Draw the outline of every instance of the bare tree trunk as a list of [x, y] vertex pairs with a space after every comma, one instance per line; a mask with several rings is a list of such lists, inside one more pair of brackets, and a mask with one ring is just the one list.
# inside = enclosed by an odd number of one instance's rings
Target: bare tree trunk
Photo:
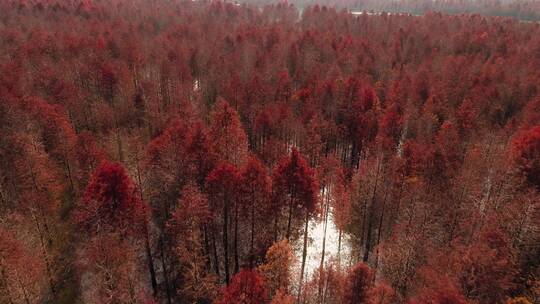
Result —
[[116, 131], [116, 138], [118, 157], [120, 162], [123, 162], [124, 158], [122, 143], [122, 142], [119, 130], [120, 130], [119, 125], [116, 118], [115, 117]]
[[254, 202], [252, 202], [251, 209], [251, 228], [250, 247], [250, 268], [252, 268], [254, 263], [254, 233], [255, 219], [254, 221], [255, 215], [255, 206]]
[[211, 260], [210, 256], [211, 256], [210, 250], [210, 246], [208, 232], [208, 227], [206, 223], [202, 226], [204, 245], [204, 249], [206, 264], [206, 270], [209, 271], [211, 270]]
[[[31, 214], [35, 222], [39, 237], [43, 256], [49, 281], [51, 292], [54, 298], [56, 298], [56, 292], [54, 282], [52, 276], [52, 268], [50, 263], [48, 254], [45, 242], [45, 237], [47, 237], [49, 241], [49, 246], [52, 242], [50, 236], [48, 232], [48, 228], [46, 225], [45, 216], [42, 209], [39, 205], [38, 208], [41, 212], [41, 215], [44, 221], [45, 225], [44, 230], [45, 228], [45, 236], [41, 227], [37, 216], [35, 211], [31, 207]], [[38, 186], [33, 168], [29, 165], [28, 167], [30, 171], [33, 184], [34, 188], [37, 193], [41, 192]]]
[[299, 282], [299, 286], [297, 302], [300, 302], [301, 297], [302, 293], [302, 287], [303, 283], [305, 266], [307, 254], [307, 250], [308, 230], [309, 218], [309, 214], [306, 209], [306, 216], [305, 223], [304, 236], [303, 247], [302, 260], [300, 278]]
[[291, 193], [291, 194], [289, 205], [289, 209], [288, 220], [287, 229], [286, 238], [289, 242], [290, 238], [291, 224], [292, 220], [293, 208], [294, 197], [294, 193]]
[[322, 195], [325, 203], [324, 204], [323, 208], [324, 212], [323, 216], [324, 220], [323, 237], [321, 257], [320, 268], [320, 274], [318, 292], [318, 296], [319, 302], [322, 297], [323, 289], [323, 273], [325, 256], [326, 238], [327, 227], [328, 223], [329, 209], [329, 197], [328, 199], [329, 194], [327, 193], [330, 191], [325, 191], [327, 187], [323, 187], [323, 193]]
[[459, 198], [457, 201], [457, 206], [451, 209], [452, 222], [451, 225], [449, 229], [448, 241], [448, 245], [451, 245], [451, 241], [453, 240], [454, 236], [454, 232], [458, 223], [459, 211], [461, 208], [463, 197], [465, 195], [466, 189], [465, 184], [463, 184]]
[[[145, 244], [149, 270], [153, 294], [155, 297], [157, 294], [157, 284], [156, 273], [153, 260], [152, 252], [150, 244], [150, 238], [149, 234], [148, 223], [145, 223]], [[136, 161], [136, 165], [139, 193], [141, 202], [145, 201], [144, 200], [142, 186], [142, 181], [138, 158], [134, 161]]]
[[277, 242], [278, 236], [278, 216], [277, 211], [274, 215], [274, 242]]
[[380, 243], [381, 235], [382, 231], [382, 227], [384, 216], [386, 203], [387, 197], [389, 191], [388, 190], [386, 186], [385, 189], [385, 193], [382, 206], [381, 214], [379, 219], [378, 232], [376, 244], [377, 248], [376, 252], [375, 267], [375, 274], [373, 277], [375, 281], [378, 266], [379, 256], [379, 250], [378, 246]]
[[145, 234], [145, 244], [147, 256], [149, 270], [153, 294], [155, 297], [157, 294], [157, 285], [156, 274], [154, 266], [150, 243], [149, 239], [148, 230]]
[[338, 269], [342, 268], [341, 267], [341, 255], [342, 237], [342, 231], [343, 230], [339, 229], [338, 236], [338, 246], [337, 257]]
[[238, 220], [239, 222], [238, 215], [238, 207], [236, 202], [235, 205], [235, 212], [234, 237], [234, 257], [235, 261], [234, 270], [234, 274], [236, 274], [239, 270], [239, 261], [238, 242], [238, 237], [239, 239], [238, 232]]
[[161, 253], [161, 260], [163, 271], [164, 281], [166, 294], [167, 296], [167, 303], [171, 304], [172, 299], [171, 298], [171, 292], [170, 288], [168, 274], [165, 259], [165, 252], [164, 247], [163, 236], [160, 236], [159, 243], [159, 245]]
[[371, 238], [372, 240], [371, 234], [371, 230], [373, 225], [373, 221], [372, 216], [376, 199], [376, 194], [378, 183], [378, 179], [380, 171], [381, 163], [381, 157], [379, 157], [377, 163], [377, 169], [375, 178], [375, 182], [372, 195], [369, 215], [368, 218], [368, 223], [366, 239], [364, 251], [363, 261], [366, 262], [368, 261], [371, 248]]
[[225, 281], [228, 286], [229, 283], [230, 276], [229, 269], [229, 261], [228, 240], [228, 232], [229, 208], [228, 204], [227, 199], [224, 201], [223, 220], [223, 240], [222, 238], [224, 253], [224, 259], [225, 277]]
[[321, 303], [324, 304], [326, 303], [326, 300], [328, 292], [328, 276], [326, 276], [325, 279], [323, 294]]
[[214, 262], [215, 272], [218, 278], [220, 278], [219, 260], [217, 247], [217, 243], [215, 233], [215, 229], [212, 225], [211, 229], [212, 243], [213, 248]]
[[371, 248], [371, 231], [373, 224], [373, 222], [370, 215], [370, 219], [368, 219], [367, 233], [366, 238], [365, 245], [364, 249], [363, 262], [367, 262], [368, 261]]
[[33, 211], [32, 210], [32, 215], [34, 219], [38, 233], [43, 257], [45, 262], [46, 270], [49, 282], [49, 286], [54, 299], [55, 297], [56, 299], [56, 292], [54, 282], [52, 276], [52, 272], [49, 258], [45, 243], [43, 232], [41, 228], [37, 217]]
[[[400, 209], [401, 205], [401, 201], [403, 192], [405, 177], [405, 173], [403, 173], [401, 177], [399, 194], [397, 198], [395, 215], [392, 216], [392, 220], [390, 225], [393, 223], [397, 222], [399, 218]], [[391, 226], [390, 226], [390, 229], [393, 227]], [[390, 230], [391, 233], [392, 230]]]
[[362, 229], [360, 238], [360, 242], [358, 250], [358, 255], [360, 255], [360, 250], [364, 243], [365, 237], [366, 228], [368, 209], [367, 202], [367, 198], [364, 198], [363, 201], [363, 210], [362, 223], [361, 225]]
[[66, 160], [65, 161], [66, 170], [67, 170], [68, 179], [70, 183], [70, 190], [73, 192], [71, 193], [75, 193], [76, 189], [75, 190], [75, 185], [72, 176], [71, 167], [68, 159], [66, 154], [65, 152], [64, 156]]

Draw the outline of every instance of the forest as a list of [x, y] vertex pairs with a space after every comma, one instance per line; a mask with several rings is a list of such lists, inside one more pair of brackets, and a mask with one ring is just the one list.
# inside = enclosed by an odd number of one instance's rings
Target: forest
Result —
[[227, 304], [540, 304], [540, 24], [502, 16], [429, 12], [419, 14], [354, 14], [339, 8], [316, 5], [300, 8], [285, 2], [265, 5], [199, 0], [0, 0], [0, 303]]

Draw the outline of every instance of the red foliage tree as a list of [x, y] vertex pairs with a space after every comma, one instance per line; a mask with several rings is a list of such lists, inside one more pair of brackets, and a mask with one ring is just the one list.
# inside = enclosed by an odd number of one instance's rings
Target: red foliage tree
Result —
[[358, 166], [360, 157], [370, 143], [375, 137], [377, 133], [377, 117], [376, 108], [378, 103], [378, 99], [375, 90], [369, 86], [363, 87], [358, 79], [350, 78], [345, 85], [341, 112], [343, 116], [342, 126], [346, 139], [350, 141], [352, 146], [350, 151], [350, 167], [354, 167]]
[[371, 296], [370, 291], [372, 287], [373, 283], [373, 274], [370, 268], [366, 265], [362, 263], [358, 263], [351, 268], [347, 277], [346, 282], [343, 293], [343, 297], [341, 303], [348, 304], [356, 304], [369, 303]]
[[436, 137], [437, 149], [442, 161], [444, 165], [445, 171], [450, 174], [455, 172], [460, 166], [462, 161], [463, 156], [463, 152], [461, 146], [460, 136], [454, 124], [445, 121], [442, 125]]
[[[174, 120], [161, 134], [148, 143], [147, 154], [147, 165], [151, 173], [156, 173], [156, 178], [160, 178], [160, 182], [166, 186], [170, 186], [176, 184], [185, 184], [187, 178], [191, 176], [193, 172], [189, 157], [190, 153], [189, 149], [192, 142], [192, 133], [190, 128], [185, 122], [178, 120]], [[168, 175], [162, 173], [168, 172]], [[161, 176], [157, 173], [161, 172]]]
[[338, 263], [340, 259], [343, 231], [345, 230], [351, 219], [351, 202], [350, 195], [348, 189], [349, 185], [345, 177], [345, 174], [341, 168], [336, 172], [336, 174], [332, 191], [333, 197], [334, 199], [332, 203], [333, 210], [334, 222], [336, 226], [339, 231], [338, 244]]
[[314, 170], [308, 166], [307, 162], [296, 148], [292, 148], [290, 157], [283, 158], [274, 170], [273, 175], [273, 182], [275, 199], [281, 206], [288, 206], [288, 216], [286, 237], [289, 241], [291, 230], [293, 217], [300, 216], [304, 216], [304, 234], [301, 273], [300, 274], [300, 283], [298, 295], [300, 298], [307, 253], [308, 226], [309, 218], [315, 214], [318, 210], [318, 191], [319, 189]]
[[[238, 216], [238, 208], [237, 204], [238, 200], [238, 185], [240, 178], [240, 174], [237, 168], [234, 165], [224, 162], [219, 164], [211, 171], [206, 179], [207, 186], [209, 194], [209, 199], [212, 207], [215, 211], [222, 209], [222, 243], [224, 255], [225, 280], [228, 284], [230, 278], [229, 243], [229, 224], [231, 216], [230, 211], [232, 207], [234, 211], [234, 221], [235, 227], [237, 226]], [[237, 249], [235, 245], [235, 254], [237, 253]], [[237, 231], [235, 231], [235, 238], [237, 235]]]
[[253, 270], [242, 270], [233, 277], [231, 282], [223, 292], [221, 300], [216, 302], [220, 304], [261, 304], [268, 303], [268, 295], [266, 285], [263, 277]]
[[[148, 186], [146, 191], [148, 200], [153, 209], [153, 214], [159, 227], [163, 228], [172, 211], [180, 193], [181, 188], [189, 182], [197, 173], [197, 178], [201, 179], [200, 174], [204, 173], [208, 170], [205, 163], [199, 163], [200, 159], [197, 153], [204, 153], [206, 150], [201, 150], [196, 153], [192, 150], [198, 148], [204, 148], [204, 134], [199, 134], [195, 143], [192, 139], [192, 131], [186, 122], [176, 119], [175, 118], [161, 134], [149, 142], [147, 146], [144, 170], [147, 176]], [[201, 135], [203, 138], [201, 144]], [[201, 172], [195, 172], [201, 170]]]
[[371, 303], [378, 304], [390, 304], [395, 303], [399, 301], [399, 298], [397, 294], [393, 289], [392, 287], [383, 282], [379, 283], [378, 283], [372, 288], [371, 293], [371, 299], [372, 297]]
[[178, 240], [176, 241], [181, 241], [182, 236], [191, 233], [193, 229], [200, 228], [199, 225], [208, 221], [213, 217], [209, 208], [207, 196], [199, 191], [197, 187], [192, 184], [188, 184], [182, 188], [182, 194], [177, 207], [172, 214], [171, 218], [167, 225], [167, 227], [172, 236]]
[[227, 161], [235, 165], [240, 165], [244, 163], [246, 159], [248, 150], [247, 141], [247, 137], [242, 127], [238, 114], [235, 109], [231, 107], [227, 101], [220, 99], [214, 106], [211, 117], [210, 135], [212, 139], [214, 150], [221, 160]]
[[540, 190], [540, 126], [536, 126], [519, 134], [512, 142], [512, 155], [518, 169], [523, 175], [528, 183], [533, 186], [538, 190]]
[[[242, 205], [243, 215], [249, 216], [250, 220], [250, 240], [249, 244], [250, 260], [250, 264], [253, 265], [253, 260], [256, 254], [255, 249], [257, 238], [262, 241], [269, 238], [264, 236], [265, 227], [271, 224], [272, 212], [270, 208], [271, 181], [268, 170], [256, 156], [251, 156], [243, 169], [241, 173], [240, 190], [240, 200]], [[263, 248], [259, 253], [263, 255], [266, 250]], [[259, 232], [256, 238], [256, 229]]]
[[317, 211], [318, 187], [314, 170], [308, 166], [307, 162], [296, 148], [292, 148], [290, 156], [284, 157], [273, 171], [273, 183], [275, 199], [283, 204], [288, 208], [288, 216], [287, 223], [286, 238], [290, 239], [291, 228], [293, 218], [300, 212], [307, 215], [312, 214]]
[[4, 303], [25, 303], [40, 302], [44, 300], [43, 296], [46, 284], [45, 266], [42, 262], [28, 246], [22, 242], [11, 232], [3, 227], [0, 227], [0, 270], [1, 274], [0, 283], [0, 301]]
[[83, 198], [74, 215], [74, 219], [79, 228], [91, 234], [109, 231], [126, 232], [139, 232], [143, 228], [146, 212], [144, 205], [140, 200], [136, 188], [125, 170], [120, 164], [104, 161], [94, 172], [87, 187]]
[[191, 301], [202, 301], [211, 299], [216, 287], [216, 281], [214, 275], [205, 271], [210, 258], [208, 250], [203, 243], [203, 239], [206, 232], [206, 225], [212, 218], [212, 213], [210, 209], [206, 195], [200, 192], [197, 186], [193, 184], [188, 184], [182, 188], [182, 195], [178, 202], [178, 205], [174, 211], [166, 226], [167, 234], [169, 241], [174, 248], [176, 262], [167, 271], [173, 282], [182, 282], [183, 288], [177, 291], [177, 297], [183, 299], [188, 299]]
[[380, 119], [378, 128], [379, 132], [377, 136], [380, 143], [384, 151], [388, 153], [392, 153], [397, 146], [399, 142], [401, 136], [402, 128], [402, 118], [397, 110], [397, 106], [391, 105], [387, 110], [385, 114]]
[[138, 266], [137, 252], [135, 247], [116, 233], [104, 233], [91, 237], [84, 245], [84, 251], [81, 258], [78, 262], [79, 268], [88, 279], [88, 287], [82, 292], [81, 297], [85, 302], [98, 303], [114, 302], [115, 303], [142, 303], [149, 298], [145, 293], [145, 287], [141, 279], [142, 275]]
[[504, 298], [504, 295], [515, 286], [512, 278], [516, 271], [511, 245], [502, 232], [490, 229], [482, 232], [474, 244], [464, 249], [461, 258], [461, 270], [458, 274], [458, 277], [462, 292], [467, 298], [486, 303], [496, 303], [499, 299]]
[[104, 62], [99, 68], [99, 80], [100, 88], [102, 92], [103, 96], [109, 103], [113, 103], [116, 91], [117, 85], [119, 81], [118, 72], [115, 66], [108, 62]]
[[82, 132], [77, 138], [77, 142], [75, 146], [75, 153], [79, 171], [77, 178], [79, 182], [82, 186], [86, 187], [87, 184], [92, 173], [106, 157], [105, 152], [98, 146], [94, 137], [90, 133], [86, 132]]
[[411, 304], [467, 304], [468, 302], [460, 292], [455, 287], [451, 286], [447, 286], [445, 287], [441, 287], [436, 289], [430, 288], [423, 289], [415, 298], [410, 301]]
[[188, 148], [188, 154], [195, 169], [195, 177], [200, 188], [203, 189], [205, 185], [205, 178], [214, 167], [217, 157], [212, 149], [212, 142], [207, 128], [201, 123], [196, 123], [193, 127], [193, 133], [191, 142]]

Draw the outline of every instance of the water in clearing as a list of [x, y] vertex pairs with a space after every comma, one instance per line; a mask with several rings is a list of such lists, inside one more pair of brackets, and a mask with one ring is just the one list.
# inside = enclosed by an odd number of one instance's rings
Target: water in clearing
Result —
[[[320, 219], [318, 220], [310, 220], [309, 227], [307, 253], [305, 269], [304, 282], [310, 280], [315, 272], [320, 266], [323, 247], [325, 220]], [[332, 210], [330, 207], [326, 232], [325, 255], [325, 265], [329, 261], [338, 259], [339, 243], [339, 231], [335, 225]], [[341, 265], [347, 267], [350, 263], [350, 248], [349, 241], [346, 234], [342, 233], [341, 248], [339, 253], [339, 257], [341, 261]], [[298, 274], [298, 276], [294, 283], [296, 285], [299, 279], [302, 256], [303, 244], [303, 236], [294, 243], [298, 271], [293, 272]]]

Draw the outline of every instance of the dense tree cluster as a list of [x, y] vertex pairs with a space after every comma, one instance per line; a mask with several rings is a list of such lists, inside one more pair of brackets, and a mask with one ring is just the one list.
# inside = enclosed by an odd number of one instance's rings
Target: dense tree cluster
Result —
[[[21, 1], [0, 0], [0, 303], [264, 303], [538, 303], [540, 299], [540, 25], [510, 19], [472, 15], [354, 15], [328, 7], [308, 7], [300, 14], [293, 5], [279, 4], [260, 7], [212, 1], [127, 1], [123, 0]], [[310, 274], [306, 269], [311, 222], [321, 222], [326, 227], [331, 218], [339, 231], [339, 258], [325, 258], [324, 244], [318, 269]]]

